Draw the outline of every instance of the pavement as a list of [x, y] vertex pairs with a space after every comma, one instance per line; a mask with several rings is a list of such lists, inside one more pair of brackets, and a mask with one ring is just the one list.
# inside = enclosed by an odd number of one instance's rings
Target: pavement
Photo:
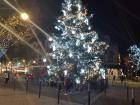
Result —
[[[67, 95], [66, 96], [64, 91], [61, 91], [60, 95], [60, 99], [64, 101], [69, 101], [73, 103], [78, 103], [84, 105], [87, 103], [88, 99], [88, 95], [87, 88], [85, 91], [85, 89], [82, 91], [77, 90], [73, 90]], [[41, 98], [45, 96], [57, 100], [58, 96], [57, 94], [58, 92], [57, 87], [50, 87], [45, 83], [43, 83], [41, 89]], [[15, 92], [17, 91], [21, 91], [26, 94], [26, 81], [16, 81], [15, 83], [13, 82], [15, 81], [11, 80], [8, 85], [7, 88], [11, 89], [13, 92], [14, 86], [15, 88]], [[32, 94], [36, 95], [38, 98], [39, 92], [39, 85], [35, 83], [34, 85], [33, 81], [29, 81], [28, 86], [28, 93], [29, 95]], [[91, 98], [95, 97], [98, 93], [99, 92], [100, 92], [98, 88], [98, 90], [94, 89], [96, 90], [92, 90], [91, 93]], [[0, 84], [1, 89], [3, 87], [3, 83], [5, 82], [1, 81]], [[15, 84], [15, 86], [13, 85]]]
[[[108, 90], [107, 88], [106, 95], [104, 94], [106, 93], [99, 94], [101, 95], [97, 98], [92, 100], [91, 105], [140, 105], [140, 89], [134, 88], [133, 90], [131, 89], [133, 88], [129, 88], [128, 91], [129, 91], [128, 94], [129, 97], [127, 99], [127, 89], [124, 87], [117, 87], [111, 86]], [[135, 104], [132, 104], [132, 95], [133, 97], [134, 95], [135, 100]], [[132, 90], [133, 91], [133, 95], [132, 94]]]
[[[24, 91], [16, 88], [15, 92], [12, 87], [14, 86], [12, 85], [10, 85], [6, 87], [0, 86], [0, 105], [58, 105], [57, 94], [57, 92], [56, 88], [54, 88], [48, 87], [43, 89], [45, 90], [42, 90], [42, 94], [40, 98], [37, 96], [39, 95], [34, 92], [29, 92], [27, 95], [24, 88]], [[114, 84], [114, 85], [109, 87], [106, 92], [106, 95], [105, 92], [104, 92], [97, 94], [96, 95], [92, 93], [93, 95], [91, 98], [91, 105], [132, 105], [132, 104], [132, 96], [134, 96], [135, 100], [135, 104], [133, 104], [134, 105], [140, 105], [140, 88], [135, 88], [129, 87], [128, 90], [128, 95], [129, 97], [127, 99], [127, 89], [125, 86], [127, 85], [119, 86], [121, 85]], [[59, 105], [88, 105], [87, 102], [87, 93], [88, 92], [79, 94], [79, 92], [71, 95], [65, 95], [61, 94], [60, 99], [60, 103]], [[33, 90], [32, 87], [29, 87], [29, 89]], [[38, 88], [36, 91], [38, 92]], [[25, 86], [21, 86], [24, 87], [25, 89]], [[21, 84], [17, 85], [20, 86], [20, 85]], [[9, 88], [10, 87], [12, 88]], [[48, 95], [45, 95], [46, 94]]]
[[[27, 94], [26, 96], [25, 92], [19, 91], [12, 91], [11, 89], [7, 88], [0, 88], [0, 105], [57, 105], [57, 99], [49, 97], [43, 96], [40, 98], [37, 97], [39, 96], [32, 94]], [[60, 104], [59, 105], [76, 105], [80, 105], [82, 104], [72, 103], [69, 99], [66, 101], [60, 100]]]

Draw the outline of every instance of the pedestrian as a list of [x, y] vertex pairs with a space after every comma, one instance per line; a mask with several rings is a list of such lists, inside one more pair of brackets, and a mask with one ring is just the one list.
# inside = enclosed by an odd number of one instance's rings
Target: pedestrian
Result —
[[114, 82], [116, 78], [116, 77], [114, 74], [113, 79]]
[[114, 74], [113, 77], [112, 85], [115, 83], [116, 77]]
[[123, 84], [123, 83], [124, 78], [122, 74], [121, 79], [121, 84]]
[[8, 84], [9, 78], [10, 80], [10, 75], [9, 71], [6, 71], [4, 74], [5, 81], [5, 85]]
[[69, 80], [68, 82], [68, 77], [65, 77], [64, 82], [65, 94], [63, 95], [68, 95], [68, 94], [69, 84], [68, 86], [69, 82], [68, 84]]

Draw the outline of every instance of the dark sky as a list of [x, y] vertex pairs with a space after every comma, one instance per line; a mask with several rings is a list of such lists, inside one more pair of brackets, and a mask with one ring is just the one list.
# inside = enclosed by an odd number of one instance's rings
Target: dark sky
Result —
[[[135, 44], [139, 44], [140, 40], [139, 36], [140, 34], [140, 28], [139, 30], [140, 24], [140, 14], [139, 12], [140, 8], [138, 0], [133, 0], [135, 1], [129, 0], [83, 0], [83, 4], [88, 8], [89, 12], [89, 13], [93, 13], [94, 15], [93, 19], [91, 21], [93, 25], [94, 30], [102, 37], [104, 35], [108, 35], [111, 37], [111, 41], [114, 43], [118, 43], [120, 48], [121, 52], [126, 52], [126, 50], [130, 45]], [[61, 12], [61, 4], [63, 0], [25, 0], [20, 3], [20, 2], [19, 3], [19, 5], [31, 12], [30, 13], [34, 21], [35, 21], [46, 31], [50, 33], [54, 32], [54, 25], [58, 16], [60, 16]], [[20, 1], [20, 0], [16, 0], [18, 1]]]

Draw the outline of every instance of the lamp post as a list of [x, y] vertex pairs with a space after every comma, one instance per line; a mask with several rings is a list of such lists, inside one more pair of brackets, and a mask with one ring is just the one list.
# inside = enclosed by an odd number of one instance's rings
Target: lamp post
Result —
[[2, 75], [2, 63], [0, 61], [1, 73]]

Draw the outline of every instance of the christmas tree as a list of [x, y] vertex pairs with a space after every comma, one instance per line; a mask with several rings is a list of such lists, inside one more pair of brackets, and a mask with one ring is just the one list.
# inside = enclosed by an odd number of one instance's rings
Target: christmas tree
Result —
[[132, 61], [132, 63], [135, 67], [136, 70], [134, 71], [136, 71], [140, 70], [140, 48], [136, 45], [132, 45], [134, 46], [130, 46], [129, 50], [128, 48], [129, 54], [129, 59], [131, 63]]
[[92, 25], [91, 27], [89, 20], [93, 17], [93, 13], [89, 16], [87, 16], [88, 14], [87, 9], [83, 8], [81, 0], [65, 0], [62, 4], [62, 11], [63, 15], [59, 17], [58, 16], [57, 24], [54, 28], [59, 31], [59, 33], [53, 35], [53, 40], [51, 44], [51, 47], [53, 51], [52, 57], [57, 60], [56, 61], [53, 65], [49, 65], [48, 67], [49, 71], [49, 74], [58, 73], [58, 72], [62, 73], [66, 76], [72, 77], [77, 83], [82, 79], [88, 79], [93, 77], [98, 74], [101, 66], [102, 61], [101, 59], [101, 55], [103, 55], [108, 46], [105, 42], [97, 41], [99, 40], [98, 35], [95, 31], [92, 31]]

